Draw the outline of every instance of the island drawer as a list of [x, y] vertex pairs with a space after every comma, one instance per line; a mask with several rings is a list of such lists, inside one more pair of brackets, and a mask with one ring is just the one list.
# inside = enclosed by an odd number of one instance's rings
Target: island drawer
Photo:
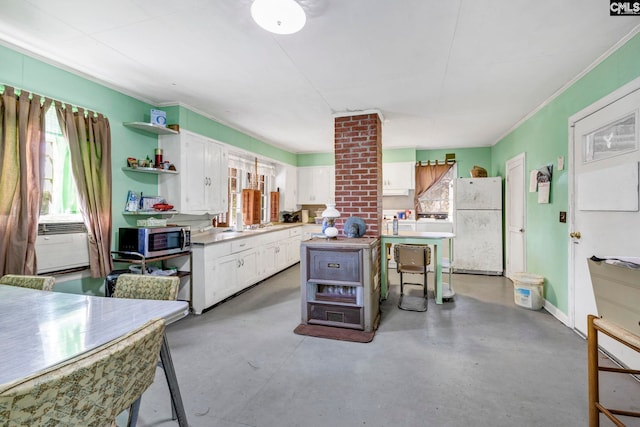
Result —
[[338, 249], [333, 249], [329, 250], [321, 248], [310, 248], [308, 252], [308, 269], [309, 267], [308, 278], [309, 281], [331, 281], [342, 282], [361, 283], [362, 274], [360, 261], [361, 255], [360, 250]]
[[308, 313], [308, 323], [313, 324], [317, 324], [329, 326], [337, 326], [362, 330], [364, 323], [364, 311], [362, 307], [356, 307], [317, 303], [308, 303], [307, 311]]

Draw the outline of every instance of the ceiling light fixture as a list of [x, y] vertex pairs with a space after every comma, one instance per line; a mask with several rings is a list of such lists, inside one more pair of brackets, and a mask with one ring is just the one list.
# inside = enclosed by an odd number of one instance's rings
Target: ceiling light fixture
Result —
[[277, 34], [292, 34], [302, 29], [306, 22], [306, 15], [300, 4], [293, 0], [255, 0], [251, 6], [251, 15], [254, 20], [259, 26], [268, 31]]

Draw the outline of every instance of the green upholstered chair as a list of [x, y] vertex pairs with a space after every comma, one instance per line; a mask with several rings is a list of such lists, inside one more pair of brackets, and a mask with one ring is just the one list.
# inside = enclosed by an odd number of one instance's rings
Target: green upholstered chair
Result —
[[176, 300], [178, 294], [180, 279], [176, 276], [162, 276], [131, 274], [121, 274], [117, 279], [113, 297], [118, 298], [165, 300]]
[[135, 330], [115, 340], [33, 375], [0, 386], [0, 418], [2, 425], [15, 426], [54, 426], [81, 427], [94, 426], [98, 427], [114, 425], [116, 416], [139, 401], [138, 399], [154, 380], [156, 366], [162, 342], [165, 324], [163, 319], [155, 319]]
[[[400, 309], [411, 311], [427, 311], [427, 297], [428, 293], [427, 282], [427, 272], [428, 266], [431, 260], [431, 251], [429, 245], [401, 244], [396, 244], [394, 247], [394, 256], [397, 266], [397, 270], [400, 275], [400, 297], [398, 305]], [[404, 290], [405, 281], [402, 273], [423, 274], [423, 296], [418, 307], [411, 308], [403, 304]]]
[[55, 278], [51, 276], [43, 276], [21, 275], [8, 274], [0, 277], [0, 284], [15, 286], [48, 291], [52, 291], [55, 283]]
[[[114, 292], [112, 296], [116, 298], [144, 299], [161, 300], [176, 300], [178, 295], [180, 280], [178, 276], [158, 276], [152, 275], [130, 274], [125, 273], [118, 276]], [[172, 415], [172, 419], [177, 419], [177, 414], [174, 401], [172, 397], [171, 403]], [[164, 367], [163, 363], [159, 361], [158, 366], [162, 367], [165, 372], [168, 384], [171, 384], [171, 380]], [[168, 345], [164, 345], [163, 350], [168, 358], [170, 358]], [[138, 417], [136, 412], [133, 417]]]

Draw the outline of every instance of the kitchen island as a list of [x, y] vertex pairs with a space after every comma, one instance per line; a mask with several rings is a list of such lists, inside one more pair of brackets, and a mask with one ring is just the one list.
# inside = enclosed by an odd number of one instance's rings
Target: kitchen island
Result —
[[380, 316], [379, 304], [380, 292], [378, 269], [380, 252], [379, 238], [350, 238], [340, 237], [334, 239], [318, 238], [305, 241], [300, 245], [301, 272], [301, 324], [308, 324], [355, 329], [372, 332], [377, 328]]
[[442, 250], [445, 240], [449, 240], [455, 237], [455, 233], [445, 232], [430, 232], [400, 231], [397, 236], [390, 233], [385, 233], [381, 235], [381, 248], [383, 256], [380, 257], [381, 265], [381, 298], [386, 299], [388, 295], [388, 263], [387, 248], [394, 244], [401, 243], [427, 245], [433, 245], [434, 249], [434, 253], [431, 258], [434, 259], [435, 287], [435, 294], [436, 304], [442, 304]]

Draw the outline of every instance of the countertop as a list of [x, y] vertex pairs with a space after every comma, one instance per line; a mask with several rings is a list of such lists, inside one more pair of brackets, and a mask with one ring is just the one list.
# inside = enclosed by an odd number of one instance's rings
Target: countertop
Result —
[[436, 239], [450, 239], [455, 237], [455, 234], [450, 232], [428, 232], [408, 231], [400, 230], [397, 235], [391, 233], [385, 232], [382, 233], [381, 237], [390, 238], [413, 238]]
[[338, 246], [342, 248], [348, 247], [361, 248], [373, 247], [380, 240], [376, 237], [349, 238], [342, 236], [341, 237], [329, 239], [320, 237], [316, 237], [302, 242], [302, 245], [314, 247], [327, 247]]
[[266, 233], [279, 231], [302, 226], [307, 224], [297, 222], [299, 223], [279, 223], [251, 230], [237, 231], [223, 231], [220, 229], [213, 229], [203, 232], [191, 235], [191, 245], [205, 245], [212, 244], [235, 239], [239, 239], [258, 236]]

